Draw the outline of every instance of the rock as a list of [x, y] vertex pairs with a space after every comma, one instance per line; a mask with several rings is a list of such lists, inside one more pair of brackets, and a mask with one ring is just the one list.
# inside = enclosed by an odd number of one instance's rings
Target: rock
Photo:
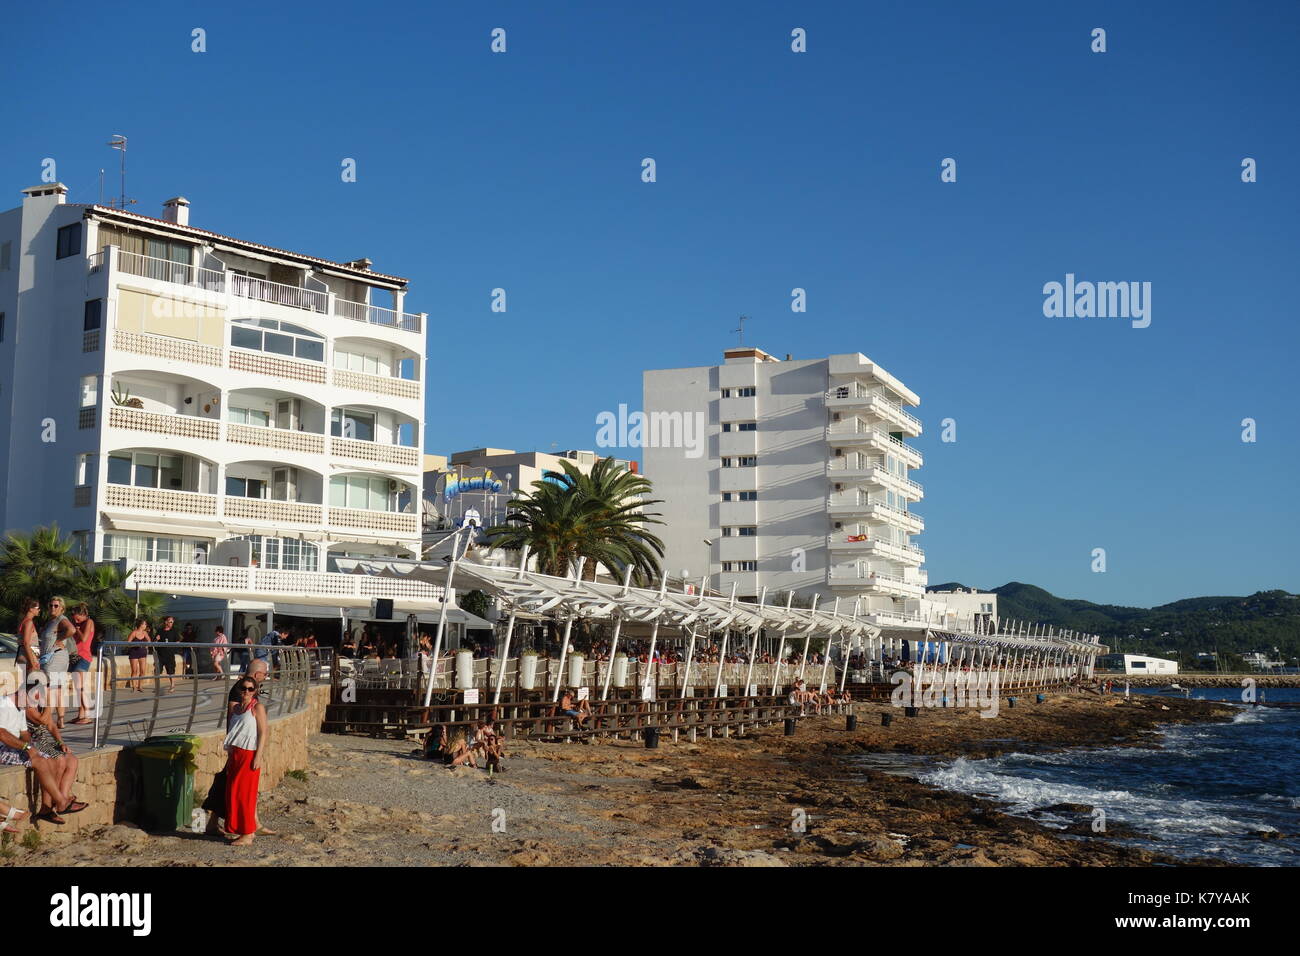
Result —
[[904, 849], [903, 845], [885, 834], [873, 834], [862, 839], [853, 845], [851, 852], [855, 855], [861, 854], [873, 860], [893, 860], [903, 855]]
[[785, 867], [785, 862], [771, 854], [758, 850], [743, 850], [728, 848], [704, 847], [697, 854], [701, 866], [750, 867]]
[[128, 824], [124, 823], [106, 827], [98, 831], [95, 835], [97, 839], [117, 845], [129, 847], [139, 847], [149, 842], [150, 838], [149, 834], [134, 824]]

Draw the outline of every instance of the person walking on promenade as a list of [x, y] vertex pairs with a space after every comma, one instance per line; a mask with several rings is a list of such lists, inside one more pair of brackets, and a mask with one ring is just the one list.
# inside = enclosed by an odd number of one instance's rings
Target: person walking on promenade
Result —
[[62, 597], [54, 596], [49, 600], [47, 620], [40, 632], [40, 663], [47, 675], [57, 718], [57, 727], [61, 729], [64, 725], [65, 705], [64, 699], [70, 663], [69, 645], [74, 644], [77, 636], [75, 628], [64, 614], [65, 603]]
[[222, 625], [216, 625], [213, 641], [215, 645], [210, 651], [213, 670], [217, 675], [224, 676], [226, 672], [226, 660], [228, 653], [229, 641]]
[[95, 623], [91, 617], [88, 605], [84, 602], [76, 605], [72, 610], [72, 620], [76, 635], [76, 648], [78, 660], [72, 667], [72, 681], [74, 694], [78, 705], [78, 714], [73, 723], [82, 725], [92, 723], [87, 713], [90, 694], [90, 681], [89, 674], [95, 635]]
[[229, 705], [228, 728], [225, 744], [228, 754], [226, 769], [226, 830], [236, 836], [231, 845], [243, 846], [252, 844], [258, 829], [257, 816], [257, 801], [262, 759], [268, 736], [266, 712], [258, 697], [258, 685], [251, 677], [240, 678], [237, 687], [239, 701]]
[[133, 629], [127, 638], [129, 646], [127, 655], [130, 665], [130, 678], [127, 682], [128, 688], [134, 680], [136, 692], [142, 692], [142, 682], [148, 650], [144, 645], [152, 642], [148, 628], [148, 621], [144, 618], [138, 618]]
[[160, 670], [166, 673], [169, 684], [167, 692], [172, 693], [175, 687], [176, 653], [175, 649], [164, 645], [179, 643], [180, 639], [180, 633], [175, 627], [175, 618], [169, 615], [163, 618], [163, 624], [155, 638], [155, 642], [161, 645], [157, 652], [157, 659]]

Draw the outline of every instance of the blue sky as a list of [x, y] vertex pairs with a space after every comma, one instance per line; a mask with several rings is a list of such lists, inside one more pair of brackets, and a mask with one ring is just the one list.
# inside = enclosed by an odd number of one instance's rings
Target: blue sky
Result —
[[[193, 224], [330, 258], [372, 257], [376, 268], [412, 278], [408, 309], [430, 313], [430, 450], [593, 447], [597, 412], [640, 404], [642, 369], [715, 363], [742, 313], [750, 316], [746, 340], [782, 357], [862, 350], [922, 395], [926, 546], [932, 580], [992, 586], [1019, 579], [1068, 597], [1147, 606], [1187, 596], [1298, 587], [1297, 264], [1297, 50], [1300, 10], [1295, 4], [791, 3], [268, 3], [90, 5], [52, 2], [7, 10], [0, 65], [7, 95], [0, 176], [14, 203], [52, 156], [75, 201], [94, 201], [101, 166], [114, 193], [112, 132], [130, 137], [128, 191], [151, 216], [169, 195], [187, 195]], [[1043, 317], [1042, 285], [1070, 272], [1086, 280], [1152, 282], [1152, 323]], [[808, 313], [790, 313], [791, 288], [807, 289]], [[1242, 158], [1258, 160], [1258, 183], [1241, 183]], [[942, 158], [957, 159], [958, 182], [940, 183]], [[507, 53], [488, 51], [492, 28], [507, 30]], [[792, 28], [807, 30], [808, 53], [790, 52]], [[1092, 28], [1107, 29], [1107, 53], [1090, 52]], [[508, 312], [489, 311], [494, 287], [507, 289]], [[641, 183], [641, 159], [656, 159], [658, 182]], [[341, 182], [342, 158], [357, 159], [358, 182]], [[940, 442], [940, 420], [957, 420], [957, 442]], [[207, 53], [191, 53], [192, 28], [207, 30]], [[1244, 417], [1258, 421], [1258, 442], [1240, 441]], [[1106, 549], [1107, 572], [1091, 572], [1091, 551]]]

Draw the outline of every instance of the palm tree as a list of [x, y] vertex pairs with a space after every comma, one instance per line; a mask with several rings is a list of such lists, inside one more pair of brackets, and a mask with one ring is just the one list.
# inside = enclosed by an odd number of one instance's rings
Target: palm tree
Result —
[[599, 459], [588, 475], [566, 460], [561, 461], [562, 472], [546, 471], [541, 480], [532, 482], [533, 491], [511, 499], [505, 523], [485, 530], [487, 547], [517, 549], [527, 546], [537, 560], [540, 572], [559, 576], [566, 575], [575, 560], [586, 557], [583, 578], [594, 581], [597, 562], [618, 573], [630, 565], [640, 580], [647, 581], [659, 576], [664, 547], [661, 540], [647, 530], [647, 525], [664, 523], [645, 507], [661, 502], [646, 497], [651, 491], [651, 483], [643, 476], [617, 468], [612, 458]]
[[27, 597], [35, 598], [44, 605], [53, 596], [69, 590], [83, 563], [72, 551], [70, 540], [61, 538], [56, 523], [46, 527], [38, 527], [29, 534], [10, 533], [0, 545], [0, 622], [10, 629], [15, 623], [15, 610], [19, 601]]

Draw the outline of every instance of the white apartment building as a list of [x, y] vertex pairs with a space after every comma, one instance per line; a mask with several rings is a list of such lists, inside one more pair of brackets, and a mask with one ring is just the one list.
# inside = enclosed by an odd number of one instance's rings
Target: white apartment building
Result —
[[420, 556], [426, 317], [403, 310], [407, 279], [371, 270], [369, 259], [341, 264], [191, 227], [187, 200], [171, 199], [160, 219], [106, 206], [69, 203], [62, 183], [26, 188], [21, 206], [0, 214], [0, 501], [4, 530], [53, 523], [74, 534], [84, 557], [98, 561], [126, 559], [138, 568], [139, 586], [172, 594], [194, 615], [204, 600], [213, 620], [227, 620], [232, 608], [275, 610], [275, 604], [322, 605], [336, 619], [347, 604], [363, 612], [376, 593], [328, 572], [335, 557]]
[[[654, 478], [654, 497], [663, 499], [666, 569], [692, 577], [709, 575], [712, 588], [753, 600], [767, 587], [769, 601], [783, 601], [790, 590], [827, 607], [840, 597], [840, 613], [850, 614], [858, 601], [860, 615], [882, 626], [956, 625], [956, 613], [927, 597], [923, 550], [914, 543], [925, 523], [911, 508], [923, 497], [923, 488], [911, 476], [923, 458], [906, 440], [921, 435], [922, 424], [909, 410], [921, 399], [888, 371], [858, 352], [818, 359], [781, 361], [756, 347], [726, 349], [722, 365], [644, 372], [644, 403], [651, 437], [643, 451], [645, 470]], [[706, 435], [704, 454], [695, 456], [665, 435], [673, 414], [702, 416]]]

